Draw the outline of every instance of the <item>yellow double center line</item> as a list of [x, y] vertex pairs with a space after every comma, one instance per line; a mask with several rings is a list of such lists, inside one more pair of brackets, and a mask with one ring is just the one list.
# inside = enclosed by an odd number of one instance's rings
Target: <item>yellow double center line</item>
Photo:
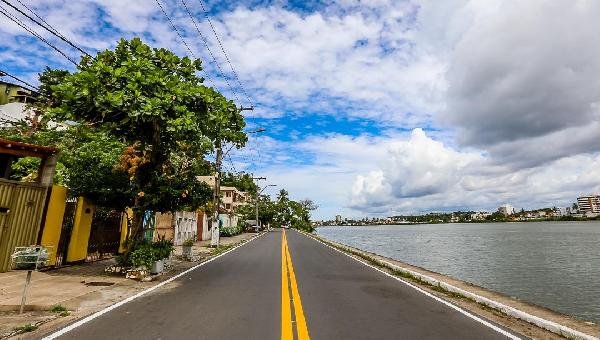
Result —
[[[281, 340], [294, 340], [293, 332], [292, 311], [291, 306], [293, 305], [297, 338], [299, 340], [308, 340], [310, 339], [299, 293], [295, 275], [284, 229], [282, 229], [282, 282], [281, 291], [282, 295], [281, 306], [282, 315], [281, 320]], [[290, 290], [292, 297], [290, 299]]]

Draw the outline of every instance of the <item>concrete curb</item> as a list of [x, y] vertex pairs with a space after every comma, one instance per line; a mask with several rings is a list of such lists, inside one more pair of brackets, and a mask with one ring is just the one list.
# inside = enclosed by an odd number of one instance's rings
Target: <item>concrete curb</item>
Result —
[[383, 267], [401, 272], [415, 277], [423, 281], [432, 285], [438, 286], [450, 292], [462, 295], [477, 302], [498, 310], [505, 314], [525, 321], [556, 334], [569, 338], [587, 340], [599, 340], [598, 338], [581, 332], [560, 324], [535, 316], [512, 307], [487, 298], [438, 280], [434, 278], [403, 267], [369, 256], [362, 251], [345, 245], [327, 240], [305, 232], [300, 232], [307, 236], [336, 248], [352, 255], [356, 252], [360, 252], [365, 257]]

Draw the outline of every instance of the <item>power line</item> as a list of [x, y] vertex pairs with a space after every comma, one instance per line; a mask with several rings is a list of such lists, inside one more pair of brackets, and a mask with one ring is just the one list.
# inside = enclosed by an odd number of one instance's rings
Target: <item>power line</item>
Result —
[[[203, 0], [198, 0], [203, 11], [206, 19], [209, 24], [219, 46], [223, 54], [243, 93], [249, 103], [251, 108], [255, 107], [254, 106], [253, 102], [244, 87], [238, 74], [235, 70], [232, 63], [216, 30], [205, 6]], [[258, 155], [258, 161], [260, 165], [261, 159], [260, 149], [262, 140], [259, 139], [256, 147]], [[252, 121], [257, 122], [253, 110], [251, 116]], [[206, 39], [202, 38], [204, 39], [208, 50], [208, 44], [206, 43]], [[182, 2], [185, 0], [181, 0]]]
[[[190, 54], [194, 59], [198, 59], [195, 54], [191, 49], [180, 32], [175, 25], [173, 21], [167, 13], [164, 8], [160, 1], [161, 0], [155, 0], [161, 11], [167, 19], [171, 25], [174, 30], [177, 34], [186, 48]], [[208, 76], [208, 74], [205, 70], [206, 78], [210, 83], [213, 88], [217, 88], [216, 87], [212, 81]]]
[[210, 18], [202, 0], [198, 0], [209, 24], [224, 55], [243, 93], [250, 104], [251, 108], [254, 106], [252, 101], [250, 97], [244, 87], [228, 56], [212, 22]]
[[230, 155], [227, 156], [227, 157], [233, 171], [233, 173], [237, 174], [237, 171], [232, 160]]
[[[38, 15], [35, 12], [25, 5], [19, 0], [17, 1], [45, 23], [46, 25], [43, 24], [39, 21], [33, 18], [29, 15], [6, 0], [0, 0], [1, 1], [15, 10], [39, 26], [43, 28], [47, 31], [65, 42], [86, 56], [90, 56], [88, 53], [75, 44], [65, 37], [54, 28], [48, 24]], [[47, 24], [50, 28], [46, 26]]]
[[237, 94], [229, 82], [219, 63], [210, 48], [207, 40], [199, 28], [185, 1], [186, 0], [181, 0], [181, 1], [194, 26], [199, 34], [210, 55], [214, 61], [217, 68], [227, 85], [231, 91], [236, 101], [241, 102], [238, 97]]
[[0, 70], [0, 77], [4, 77], [5, 76], [13, 79], [17, 81], [30, 87], [30, 90], [38, 91], [37, 87], [15, 76], [8, 73], [8, 72], [1, 69]]
[[79, 65], [61, 50], [55, 46], [36, 32], [20, 20], [8, 12], [5, 7], [0, 5], [0, 13], [15, 23], [40, 40], [60, 54], [76, 66]]

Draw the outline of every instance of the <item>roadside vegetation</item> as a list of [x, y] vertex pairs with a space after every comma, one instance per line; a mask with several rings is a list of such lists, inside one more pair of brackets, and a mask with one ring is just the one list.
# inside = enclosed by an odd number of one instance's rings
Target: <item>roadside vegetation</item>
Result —
[[[46, 68], [39, 76], [40, 83], [37, 99], [29, 105], [31, 116], [0, 130], [0, 138], [59, 148], [55, 183], [68, 187], [70, 198], [85, 197], [95, 205], [122, 211], [130, 207], [133, 213], [129, 221], [128, 251], [119, 259], [124, 266], [149, 266], [153, 261], [164, 258], [164, 250], [173, 246], [143, 242], [143, 217], [146, 212], [203, 211], [210, 215], [214, 214], [213, 189], [196, 177], [215, 174], [216, 166], [206, 159], [219, 148], [243, 148], [247, 141], [244, 116], [234, 102], [204, 83], [204, 79], [197, 74], [203, 70], [201, 60], [181, 57], [166, 49], [149, 47], [138, 38], [120, 40], [114, 49], [101, 51], [94, 56], [83, 56], [75, 71]], [[309, 211], [315, 208], [311, 201], [292, 201], [283, 189], [275, 202], [266, 196], [259, 197], [262, 222], [310, 230]], [[12, 180], [35, 181], [40, 164], [40, 159], [25, 157], [12, 164]], [[256, 198], [258, 188], [250, 174], [223, 173], [221, 185], [234, 186]], [[245, 230], [243, 225], [221, 230], [222, 236], [232, 236]], [[250, 204], [242, 210], [243, 220], [254, 219], [254, 204]]]
[[[291, 228], [312, 232], [314, 228], [310, 221], [311, 211], [315, 210], [319, 207], [313, 201], [308, 199], [296, 201], [289, 198], [289, 193], [283, 189], [279, 191], [274, 201], [269, 195], [261, 195], [258, 197], [259, 211], [258, 219], [264, 225], [268, 224], [273, 227], [289, 226]], [[255, 204], [250, 204], [240, 208], [239, 213], [247, 220], [255, 220]]]

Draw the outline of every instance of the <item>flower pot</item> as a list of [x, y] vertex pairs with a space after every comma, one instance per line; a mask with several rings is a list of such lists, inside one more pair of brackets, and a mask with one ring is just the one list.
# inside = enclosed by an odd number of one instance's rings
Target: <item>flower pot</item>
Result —
[[183, 258], [190, 260], [192, 259], [192, 246], [182, 246], [182, 254]]
[[164, 269], [164, 262], [162, 259], [154, 262], [150, 271], [152, 275], [153, 274], [157, 274], [161, 273]]

